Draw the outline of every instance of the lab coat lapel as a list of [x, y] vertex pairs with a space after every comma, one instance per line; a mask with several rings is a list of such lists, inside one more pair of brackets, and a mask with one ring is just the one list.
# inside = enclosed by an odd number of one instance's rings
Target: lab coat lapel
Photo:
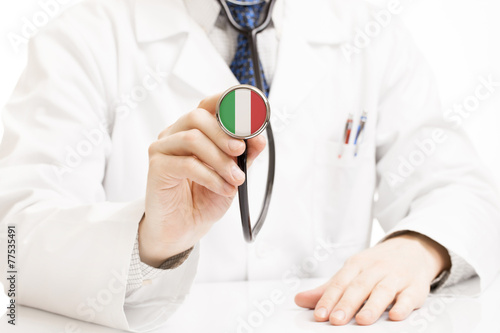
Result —
[[172, 83], [183, 85], [194, 92], [198, 93], [200, 98], [225, 90], [229, 87], [239, 83], [236, 79], [229, 68], [210, 41], [202, 28], [197, 25], [189, 15], [182, 0], [135, 0], [134, 9], [136, 37], [139, 43], [147, 43], [169, 38], [177, 38], [180, 42], [175, 46], [179, 49], [177, 58], [171, 68], [171, 77]]
[[188, 35], [177, 60], [172, 70], [172, 80], [178, 80], [189, 87], [189, 89], [195, 90], [201, 94], [202, 98], [222, 91], [239, 83], [231, 71], [229, 67], [222, 58], [208, 38], [203, 30], [193, 22], [192, 23]]

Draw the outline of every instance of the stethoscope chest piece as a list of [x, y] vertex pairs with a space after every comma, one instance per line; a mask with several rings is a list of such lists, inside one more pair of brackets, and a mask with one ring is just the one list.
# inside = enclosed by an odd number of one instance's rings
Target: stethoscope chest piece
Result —
[[220, 98], [217, 104], [216, 111], [216, 118], [222, 130], [230, 136], [237, 139], [249, 139], [258, 135], [265, 130], [269, 122], [270, 116], [270, 106], [266, 97], [262, 91], [250, 85], [237, 85], [225, 91]]

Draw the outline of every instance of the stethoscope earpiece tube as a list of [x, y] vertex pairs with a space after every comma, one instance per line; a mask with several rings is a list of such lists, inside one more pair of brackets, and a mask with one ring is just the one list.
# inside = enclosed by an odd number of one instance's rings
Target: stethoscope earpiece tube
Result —
[[246, 177], [244, 183], [238, 187], [238, 193], [240, 209], [240, 213], [243, 229], [244, 237], [247, 242], [253, 242], [260, 231], [265, 221], [269, 209], [273, 186], [274, 185], [275, 165], [275, 154], [274, 137], [269, 123], [266, 129], [269, 145], [269, 160], [267, 184], [261, 211], [257, 221], [252, 229], [250, 217], [247, 182], [247, 148], [245, 148], [245, 152], [237, 158], [237, 163], [241, 170], [245, 173]]
[[[262, 208], [257, 221], [253, 227], [251, 223], [249, 207], [247, 179], [247, 153], [248, 147], [245, 148], [245, 152], [237, 158], [238, 165], [245, 174], [245, 180], [243, 184], [239, 186], [238, 191], [241, 219], [244, 237], [247, 242], [253, 242], [260, 231], [266, 218], [269, 208], [274, 183], [275, 171], [275, 145], [274, 138], [270, 122], [270, 109], [266, 97], [262, 94], [267, 107], [267, 112], [266, 125], [260, 130], [266, 129], [268, 141], [269, 159], [266, 189]], [[246, 29], [240, 26], [234, 19], [231, 14], [227, 5], [224, 0], [218, 0], [228, 20], [232, 27], [239, 32], [245, 34], [248, 39], [251, 55], [256, 86], [261, 92], [264, 91], [263, 79], [261, 73], [259, 58], [257, 47], [257, 34], [262, 31], [269, 25], [275, 0], [270, 0], [265, 12], [265, 20], [254, 29]], [[222, 127], [227, 133], [231, 135], [221, 122], [222, 121], [217, 110], [217, 118]], [[247, 137], [244, 142], [247, 144]]]
[[[247, 174], [247, 148], [246, 146], [244, 153], [237, 157], [237, 163], [239, 167], [245, 174], [245, 180], [242, 185], [238, 186], [238, 194], [240, 210], [240, 213], [243, 230], [245, 241], [252, 242], [255, 236], [252, 231], [252, 226], [251, 226], [249, 206], [248, 201]], [[246, 145], [247, 145], [247, 140], [244, 140]]]

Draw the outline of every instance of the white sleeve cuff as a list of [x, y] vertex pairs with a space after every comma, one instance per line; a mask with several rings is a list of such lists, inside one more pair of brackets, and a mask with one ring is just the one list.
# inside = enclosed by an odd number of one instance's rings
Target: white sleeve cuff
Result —
[[476, 275], [474, 268], [461, 257], [452, 251], [448, 250], [451, 260], [451, 268], [448, 274], [445, 275], [442, 279], [438, 281], [434, 281], [433, 286], [433, 291], [437, 291], [443, 288], [449, 287], [468, 279]]
[[[140, 278], [137, 280], [137, 274], [130, 274], [130, 278], [136, 277], [137, 281], [130, 281], [130, 287], [127, 286], [127, 292], [123, 308], [127, 319], [129, 331], [138, 332], [144, 332], [152, 330], [162, 326], [175, 311], [181, 306], [188, 294], [196, 273], [199, 257], [199, 245], [195, 245], [188, 256], [183, 255], [184, 260], [180, 265], [178, 260], [176, 265], [170, 265], [165, 269], [158, 268], [149, 267], [145, 273], [146, 279], [142, 276], [141, 264], [135, 264], [135, 270], [139, 272]], [[140, 263], [140, 258], [135, 260], [136, 263]], [[152, 275], [148, 275], [148, 271], [150, 271]], [[134, 286], [137, 289], [129, 289]], [[169, 258], [166, 263], [171, 260]], [[146, 278], [154, 276], [154, 278]]]
[[127, 283], [126, 292], [127, 295], [144, 285], [151, 284], [151, 280], [158, 276], [167, 269], [174, 269], [182, 264], [187, 258], [191, 252], [192, 248], [180, 254], [168, 259], [158, 268], [153, 267], [146, 264], [141, 261], [139, 251], [139, 247], [138, 234], [135, 240], [130, 263]]
[[145, 282], [152, 279], [161, 273], [163, 271], [160, 269], [156, 269], [140, 261], [138, 241], [138, 235], [136, 238], [131, 256], [131, 260], [129, 270], [126, 291], [127, 295], [133, 291], [139, 288], [144, 284], [148, 284]]

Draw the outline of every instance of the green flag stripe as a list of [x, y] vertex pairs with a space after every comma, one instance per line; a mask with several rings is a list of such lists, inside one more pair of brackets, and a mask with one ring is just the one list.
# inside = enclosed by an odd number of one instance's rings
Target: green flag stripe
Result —
[[235, 133], [235, 91], [232, 91], [226, 95], [222, 101], [219, 110], [219, 116], [222, 123], [226, 129], [232, 133]]

